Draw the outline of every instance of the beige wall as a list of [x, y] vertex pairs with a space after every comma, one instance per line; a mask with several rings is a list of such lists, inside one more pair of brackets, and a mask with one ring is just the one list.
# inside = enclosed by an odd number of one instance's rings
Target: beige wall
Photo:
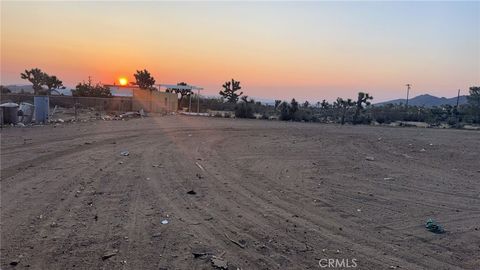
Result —
[[143, 109], [147, 112], [166, 112], [177, 111], [178, 107], [178, 101], [177, 94], [173, 93], [169, 93], [156, 91], [152, 91], [139, 89], [135, 89], [133, 92], [132, 110], [135, 111]]

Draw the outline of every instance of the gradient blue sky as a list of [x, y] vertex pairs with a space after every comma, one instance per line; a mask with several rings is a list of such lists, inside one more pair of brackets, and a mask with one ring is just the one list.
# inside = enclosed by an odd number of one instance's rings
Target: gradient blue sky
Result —
[[205, 94], [217, 94], [223, 82], [233, 77], [241, 81], [245, 92], [250, 96], [275, 99], [332, 100], [338, 96], [354, 97], [359, 90], [370, 92], [377, 101], [403, 97], [406, 83], [413, 84], [412, 95], [429, 93], [440, 96], [454, 96], [459, 88], [465, 93], [470, 85], [480, 85], [480, 2], [207, 2], [9, 2], [1, 1], [1, 84], [24, 84], [19, 75], [25, 68], [38, 67], [61, 78], [67, 85], [72, 86], [90, 76], [99, 81], [110, 83], [122, 76], [131, 78], [136, 69], [148, 68], [159, 82], [166, 83], [187, 82], [205, 87]]

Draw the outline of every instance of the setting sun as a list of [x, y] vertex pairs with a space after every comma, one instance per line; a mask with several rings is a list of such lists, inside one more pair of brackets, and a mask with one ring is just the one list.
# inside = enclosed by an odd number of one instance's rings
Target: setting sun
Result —
[[128, 80], [124, 77], [120, 77], [122, 78], [119, 78], [119, 84], [122, 86], [126, 86], [128, 84]]

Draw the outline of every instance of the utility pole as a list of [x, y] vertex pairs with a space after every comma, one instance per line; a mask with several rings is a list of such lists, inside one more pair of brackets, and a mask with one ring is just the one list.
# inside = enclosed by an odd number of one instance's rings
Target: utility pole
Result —
[[406, 103], [406, 108], [408, 108], [409, 94], [410, 88], [411, 90], [411, 84], [406, 84], [407, 88], [407, 92]]

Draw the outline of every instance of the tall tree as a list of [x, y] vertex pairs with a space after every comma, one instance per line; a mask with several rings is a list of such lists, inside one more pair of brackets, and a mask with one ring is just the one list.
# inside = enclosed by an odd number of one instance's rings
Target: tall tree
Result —
[[138, 85], [141, 89], [154, 90], [155, 88], [154, 89], [155, 80], [151, 75], [146, 69], [142, 70], [137, 70], [134, 76], [136, 80], [136, 85]]
[[480, 87], [476, 86], [473, 86], [469, 88], [469, 96], [467, 96], [467, 98], [468, 104], [469, 104], [472, 111], [476, 118], [476, 122], [479, 123], [480, 123]]
[[241, 81], [236, 81], [233, 79], [230, 81], [228, 81], [224, 83], [222, 87], [225, 89], [219, 92], [220, 95], [227, 100], [227, 102], [233, 103], [237, 103], [239, 98], [243, 93], [244, 92], [236, 93], [241, 89], [240, 82]]
[[25, 72], [20, 74], [22, 79], [23, 79], [27, 80], [33, 84], [33, 88], [35, 96], [36, 95], [42, 93], [43, 91], [42, 85], [44, 85], [46, 76], [49, 76], [37, 68], [33, 68], [29, 70], [25, 70]]
[[356, 108], [353, 122], [355, 123], [353, 124], [357, 123], [358, 119], [358, 115], [359, 116], [361, 111], [364, 109], [363, 105], [364, 103], [367, 107], [368, 106], [372, 103], [369, 102], [374, 98], [367, 93], [361, 92], [359, 92], [358, 95], [356, 104]]

